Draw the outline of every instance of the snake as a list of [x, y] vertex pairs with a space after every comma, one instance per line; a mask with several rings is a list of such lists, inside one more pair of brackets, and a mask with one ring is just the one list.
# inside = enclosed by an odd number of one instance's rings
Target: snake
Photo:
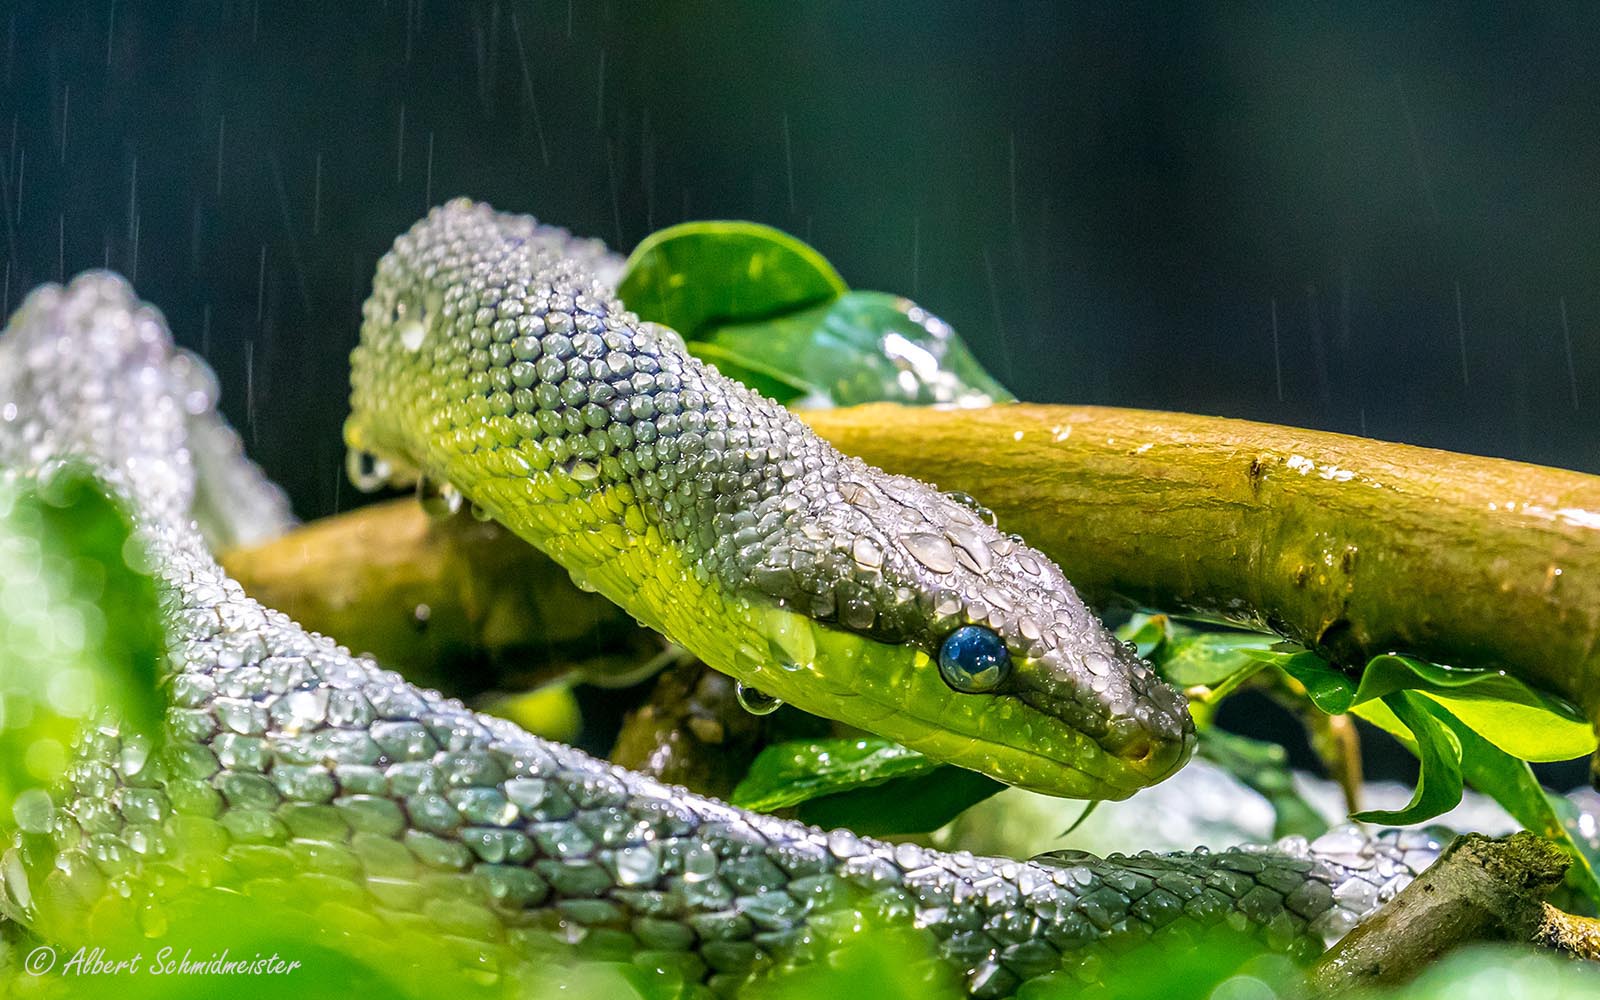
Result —
[[[97, 271], [31, 292], [0, 337], [0, 466], [11, 480], [34, 480], [66, 460], [87, 464], [124, 507], [161, 593], [169, 706], [159, 734], [128, 732], [109, 719], [81, 739], [42, 834], [17, 838], [0, 861], [5, 911], [44, 933], [70, 936], [199, 888], [268, 899], [318, 920], [359, 920], [369, 940], [423, 931], [476, 973], [510, 982], [552, 948], [586, 948], [675, 977], [690, 992], [729, 996], [772, 969], [828, 960], [842, 945], [840, 911], [907, 925], [927, 939], [931, 964], [976, 998], [1092, 981], [1129, 944], [1224, 927], [1306, 956], [1377, 909], [1439, 854], [1433, 833], [1335, 831], [1321, 838], [1207, 852], [1100, 856], [1066, 851], [1022, 861], [877, 840], [732, 807], [542, 739], [424, 688], [255, 602], [219, 568], [210, 548], [282, 512], [220, 424], [214, 385], [122, 277]], [[460, 200], [433, 210], [380, 263], [354, 355], [348, 441], [395, 475], [440, 479], [649, 625], [762, 691], [1029, 788], [1119, 798], [1179, 767], [1195, 740], [1181, 697], [1100, 626], [1052, 563], [927, 484], [885, 474], [830, 450], [784, 411], [694, 361], [674, 332], [629, 314], [596, 271], [593, 245], [531, 220]]]

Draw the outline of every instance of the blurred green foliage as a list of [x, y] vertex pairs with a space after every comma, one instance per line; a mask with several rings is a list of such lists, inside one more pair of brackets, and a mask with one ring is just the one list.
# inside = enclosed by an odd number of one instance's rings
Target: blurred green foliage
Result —
[[144, 557], [125, 514], [84, 468], [70, 465], [54, 469], [36, 483], [0, 487], [0, 804], [0, 824], [39, 833], [49, 822], [49, 788], [62, 777], [78, 729], [108, 709], [131, 731], [154, 738], [165, 706], [158, 686], [162, 641], [155, 586], [143, 569]]

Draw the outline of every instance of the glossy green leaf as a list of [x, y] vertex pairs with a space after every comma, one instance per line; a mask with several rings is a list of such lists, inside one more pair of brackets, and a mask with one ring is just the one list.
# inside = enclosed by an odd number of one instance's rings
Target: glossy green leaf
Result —
[[1260, 654], [1274, 652], [1273, 647], [1282, 641], [1275, 636], [1246, 632], [1200, 632], [1188, 631], [1173, 635], [1159, 652], [1159, 666], [1162, 674], [1174, 683], [1184, 686], [1203, 685], [1214, 688], [1233, 679], [1241, 673], [1249, 674], [1259, 669], [1267, 662]]
[[1428, 706], [1428, 701], [1415, 692], [1402, 690], [1385, 694], [1381, 700], [1413, 736], [1420, 763], [1417, 785], [1409, 804], [1398, 810], [1371, 810], [1356, 814], [1354, 818], [1366, 822], [1399, 825], [1421, 822], [1448, 811], [1460, 802], [1463, 792], [1462, 747], [1454, 732], [1433, 715]]
[[686, 223], [660, 230], [644, 239], [627, 259], [617, 295], [643, 319], [670, 325], [688, 340], [696, 340], [709, 328], [788, 314], [838, 298], [849, 288], [828, 262], [809, 245], [775, 228], [741, 221], [704, 221]]
[[1490, 796], [1527, 829], [1559, 844], [1571, 854], [1575, 862], [1568, 874], [1568, 881], [1594, 903], [1600, 904], [1600, 879], [1597, 875], [1597, 865], [1600, 861], [1600, 842], [1596, 842], [1592, 829], [1586, 835], [1577, 822], [1576, 809], [1568, 799], [1546, 792], [1527, 763], [1502, 750], [1474, 731], [1471, 725], [1437, 702], [1430, 699], [1423, 702], [1427, 711], [1453, 733], [1461, 749], [1461, 769], [1466, 782], [1476, 790]]
[[931, 832], [947, 824], [966, 809], [1004, 789], [1004, 784], [977, 772], [950, 765], [938, 765], [933, 771], [892, 780], [879, 787], [862, 788], [807, 800], [798, 806], [797, 817], [803, 822], [824, 828], [849, 828], [862, 835], [880, 837]]
[[927, 774], [940, 765], [917, 752], [885, 739], [871, 737], [859, 739], [830, 739], [784, 742], [764, 747], [728, 800], [736, 806], [765, 812], [788, 807], [816, 797], [877, 785], [894, 779]]
[[642, 318], [670, 325], [683, 335], [691, 352], [733, 378], [786, 405], [844, 405], [880, 401], [982, 404], [1015, 399], [979, 365], [951, 327], [903, 297], [885, 293], [848, 290], [841, 278], [814, 249], [774, 228], [741, 222], [698, 222], [675, 226], [648, 237], [629, 258], [618, 294]]
[[1561, 699], [1531, 689], [1522, 682], [1496, 671], [1450, 668], [1404, 656], [1388, 654], [1372, 658], [1357, 681], [1312, 654], [1306, 653], [1274, 662], [1305, 685], [1315, 705], [1333, 715], [1401, 690], [1415, 690], [1442, 704], [1494, 745], [1523, 759], [1538, 761], [1568, 760], [1589, 754], [1596, 746], [1593, 730], [1577, 709]]
[[[763, 811], [799, 806], [800, 819], [820, 826], [847, 826], [872, 835], [923, 832], [940, 827], [965, 808], [1005, 786], [975, 772], [938, 763], [896, 743], [876, 737], [858, 739], [831, 739], [783, 742], [764, 748], [729, 798], [733, 805]], [[894, 809], [885, 809], [885, 802], [894, 802]]]
[[1149, 659], [1153, 657], [1157, 650], [1166, 640], [1175, 623], [1165, 614], [1135, 614], [1125, 623], [1114, 631], [1120, 640], [1134, 644], [1140, 656]]
[[1328, 825], [1321, 815], [1296, 789], [1286, 750], [1280, 745], [1236, 735], [1217, 728], [1209, 728], [1202, 733], [1198, 750], [1199, 756], [1220, 767], [1267, 800], [1275, 813], [1274, 838], [1296, 835], [1313, 838], [1328, 830]]
[[981, 405], [1015, 398], [980, 366], [967, 347], [949, 326], [906, 298], [881, 292], [855, 291], [823, 304], [753, 322], [717, 325], [703, 330], [689, 344], [690, 351], [728, 375], [772, 394], [779, 402], [846, 406], [866, 402], [889, 401], [915, 405], [946, 403]]

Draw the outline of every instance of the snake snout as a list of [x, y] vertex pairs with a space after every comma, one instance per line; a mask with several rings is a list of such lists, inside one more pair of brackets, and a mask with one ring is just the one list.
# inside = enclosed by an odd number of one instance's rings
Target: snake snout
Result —
[[1093, 742], [1103, 754], [1108, 776], [1130, 791], [1164, 780], [1185, 764], [1196, 746], [1195, 728], [1183, 695], [1155, 673], [1134, 651], [1105, 634], [1096, 641], [1054, 651], [1018, 693], [1024, 701], [1057, 716]]

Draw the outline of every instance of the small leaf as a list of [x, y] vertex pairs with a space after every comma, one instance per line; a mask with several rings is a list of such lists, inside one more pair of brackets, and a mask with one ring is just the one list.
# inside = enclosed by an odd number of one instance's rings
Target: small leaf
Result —
[[1438, 720], [1429, 710], [1427, 700], [1414, 692], [1401, 690], [1384, 695], [1381, 700], [1410, 732], [1415, 742], [1420, 763], [1417, 785], [1410, 802], [1400, 810], [1371, 810], [1356, 814], [1354, 818], [1360, 821], [1396, 825], [1418, 823], [1447, 812], [1460, 802], [1463, 792], [1462, 747], [1454, 732]]
[[847, 405], [870, 402], [985, 404], [1015, 399], [977, 361], [952, 328], [906, 298], [881, 292], [852, 291], [816, 250], [774, 228], [741, 222], [697, 222], [672, 227], [648, 237], [630, 257], [617, 293], [641, 318], [671, 325], [683, 335], [691, 352], [729, 376], [785, 405]]
[[715, 324], [702, 329], [688, 347], [693, 354], [717, 365], [722, 372], [766, 392], [780, 402], [845, 406], [868, 402], [889, 401], [915, 405], [951, 403], [979, 406], [1015, 398], [985, 371], [950, 327], [907, 299], [882, 292], [854, 291], [820, 305], [751, 322]]
[[808, 245], [772, 227], [739, 221], [689, 222], [658, 231], [642, 241], [627, 260], [617, 294], [639, 317], [671, 326], [691, 342], [709, 327], [759, 320], [790, 313], [836, 299], [849, 289], [840, 276], [820, 254]]
[[1274, 646], [1281, 642], [1278, 637], [1259, 633], [1230, 631], [1207, 632], [1187, 631], [1171, 637], [1158, 655], [1158, 667], [1168, 680], [1185, 687], [1197, 685], [1216, 687], [1242, 673], [1252, 673], [1264, 666], [1263, 652], [1272, 652]]
[[1150, 659], [1176, 626], [1172, 619], [1163, 614], [1135, 614], [1123, 625], [1116, 630], [1117, 637], [1123, 641], [1133, 643], [1141, 657]]
[[556, 682], [520, 692], [498, 694], [490, 697], [475, 706], [481, 710], [513, 722], [528, 732], [546, 739], [571, 743], [579, 734], [582, 725], [581, 710], [570, 683]]
[[926, 774], [940, 766], [922, 754], [882, 738], [793, 741], [765, 746], [729, 798], [732, 805], [763, 812], [788, 807], [819, 796], [883, 784], [893, 779]]
[[799, 804], [797, 818], [806, 823], [825, 828], [848, 828], [862, 835], [880, 837], [931, 832], [947, 824], [966, 809], [1004, 789], [1004, 784], [977, 772], [950, 765], [940, 765], [930, 772], [894, 779], [883, 785], [814, 798]]
[[1596, 744], [1594, 731], [1578, 709], [1559, 698], [1534, 690], [1521, 681], [1497, 671], [1446, 667], [1406, 656], [1386, 654], [1372, 658], [1357, 681], [1329, 665], [1317, 655], [1309, 652], [1274, 662], [1302, 683], [1319, 709], [1335, 715], [1401, 690], [1415, 690], [1442, 704], [1496, 746], [1525, 760], [1548, 761], [1575, 759], [1593, 751]]
[[881, 738], [788, 741], [764, 748], [730, 797], [731, 804], [764, 812], [798, 805], [800, 819], [819, 826], [847, 826], [869, 835], [925, 832], [943, 825], [964, 809], [1003, 788], [1002, 784], [975, 772], [938, 763], [917, 752]]

